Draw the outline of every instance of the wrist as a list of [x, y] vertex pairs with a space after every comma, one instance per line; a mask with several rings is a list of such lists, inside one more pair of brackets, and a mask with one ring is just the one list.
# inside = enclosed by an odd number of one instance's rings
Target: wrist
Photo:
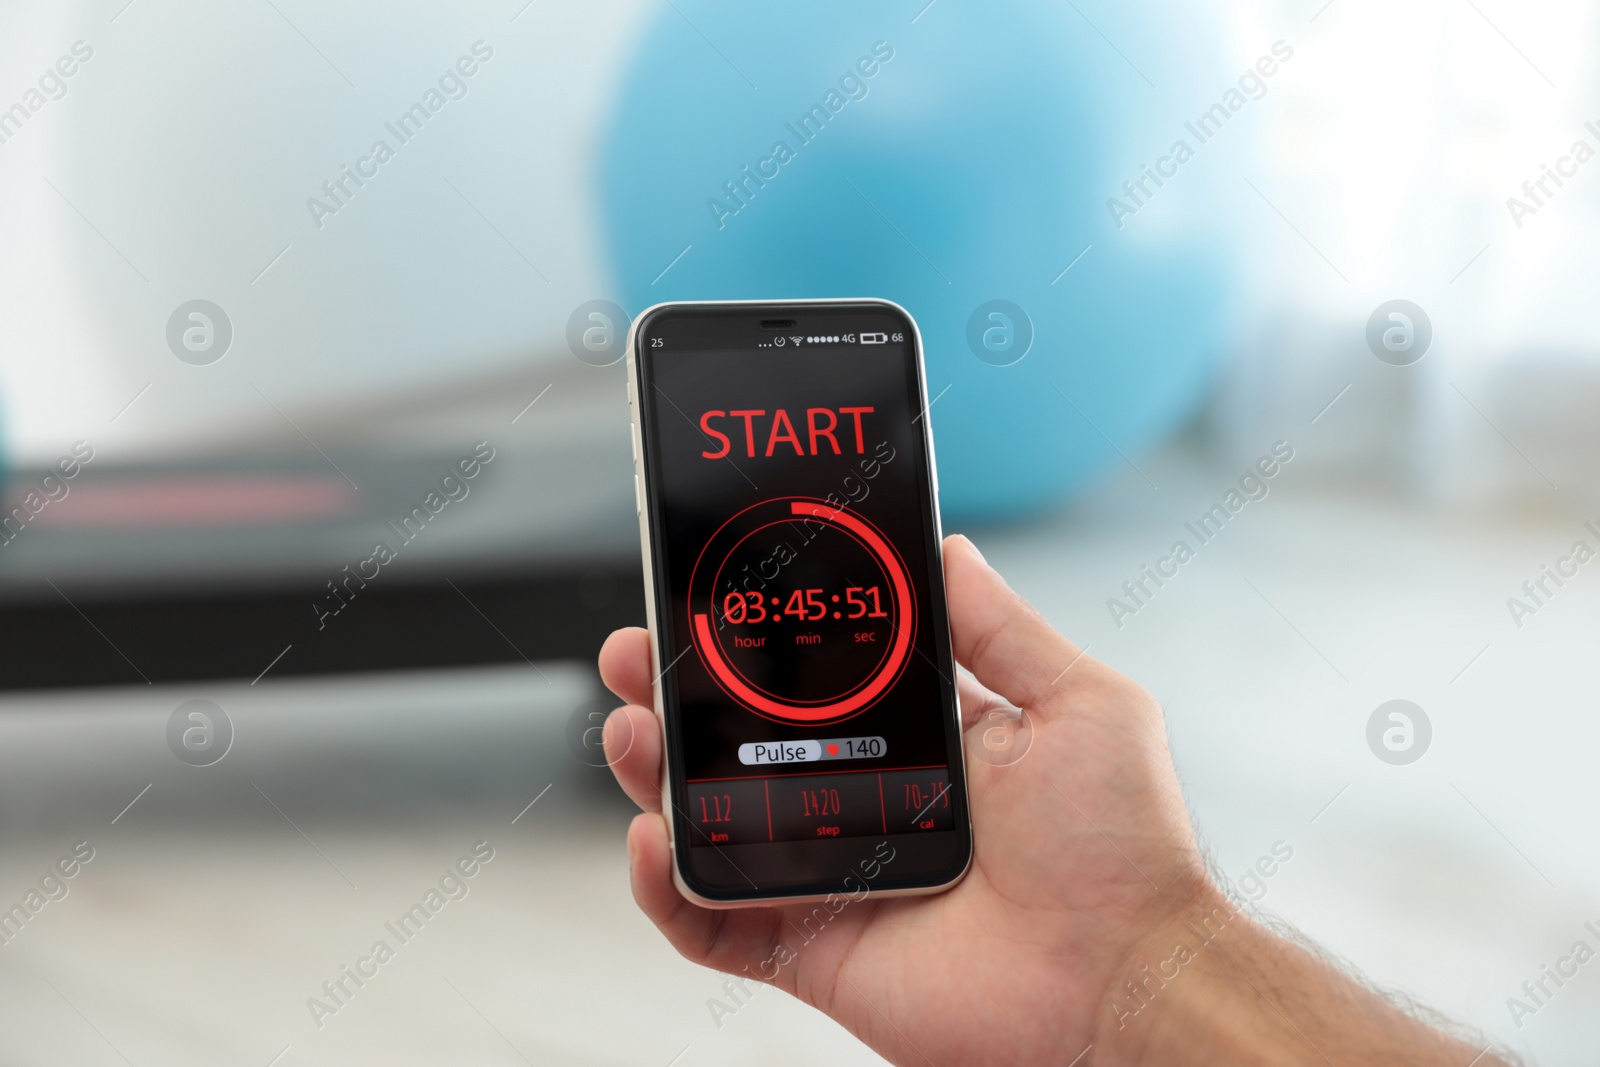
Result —
[[[1218, 980], [1249, 953], [1259, 951], [1273, 937], [1256, 925], [1206, 876], [1197, 874], [1181, 892], [1164, 894], [1167, 905], [1145, 934], [1136, 940], [1109, 979], [1095, 1032], [1096, 1063], [1126, 1065], [1184, 1062], [1220, 1062], [1205, 1056], [1189, 1059], [1202, 1048], [1224, 1049], [1234, 1044], [1225, 1033], [1229, 1019], [1236, 1017], [1226, 1000], [1251, 989], [1234, 974], [1219, 985]], [[1188, 1054], [1176, 1058], [1169, 1052], [1174, 1043], [1190, 1045]], [[1195, 1041], [1201, 1035], [1221, 1042]], [[1227, 1062], [1248, 1063], [1252, 1059], [1236, 1058]]]
[[1313, 953], [1274, 934], [1251, 918], [1208, 879], [1175, 904], [1167, 916], [1139, 941], [1109, 985], [1094, 1041], [1094, 1063], [1122, 1067], [1228, 1063], [1240, 1067], [1356, 1061], [1374, 1067], [1458, 1067], [1471, 1061], [1479, 1067], [1496, 1067], [1504, 1061], [1421, 1023]]

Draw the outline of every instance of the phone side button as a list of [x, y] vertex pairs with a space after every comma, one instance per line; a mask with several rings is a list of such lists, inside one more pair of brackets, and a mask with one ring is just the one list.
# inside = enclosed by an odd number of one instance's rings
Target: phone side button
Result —
[[644, 505], [642, 491], [642, 486], [639, 477], [636, 473], [634, 476], [636, 503], [636, 514], [642, 515], [644, 509]]

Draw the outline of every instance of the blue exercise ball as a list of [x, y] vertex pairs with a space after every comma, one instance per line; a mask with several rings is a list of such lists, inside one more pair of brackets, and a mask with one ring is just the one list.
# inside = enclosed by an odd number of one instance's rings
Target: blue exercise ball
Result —
[[619, 87], [615, 117], [601, 144], [599, 175], [606, 236], [620, 291], [630, 313], [662, 300], [877, 296], [905, 305], [923, 332], [945, 517], [986, 520], [1034, 512], [1081, 490], [1179, 427], [1202, 401], [1219, 355], [1233, 287], [1227, 242], [1204, 202], [1207, 179], [1188, 172], [1161, 189], [1147, 183], [1136, 215], [1111, 210], [1113, 196], [1132, 206], [1122, 183], [1168, 149], [1184, 125], [1149, 83], [1144, 66], [1157, 69], [1169, 88], [1204, 52], [1201, 33], [1166, 10], [1022, 0], [999, 4], [867, 5], [839, 0], [793, 5], [678, 0], [656, 12]]

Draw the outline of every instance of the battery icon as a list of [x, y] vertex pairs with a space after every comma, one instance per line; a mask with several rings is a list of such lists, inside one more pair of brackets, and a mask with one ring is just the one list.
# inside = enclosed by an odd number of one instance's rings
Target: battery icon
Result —
[[886, 344], [889, 338], [887, 333], [875, 332], [864, 332], [859, 335], [861, 344]]

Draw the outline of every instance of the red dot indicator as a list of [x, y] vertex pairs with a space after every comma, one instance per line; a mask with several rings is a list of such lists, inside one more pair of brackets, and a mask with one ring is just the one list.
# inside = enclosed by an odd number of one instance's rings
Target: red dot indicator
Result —
[[[832, 602], [836, 603], [839, 602], [839, 596], [835, 593], [831, 598]], [[838, 617], [837, 615], [834, 617]]]

